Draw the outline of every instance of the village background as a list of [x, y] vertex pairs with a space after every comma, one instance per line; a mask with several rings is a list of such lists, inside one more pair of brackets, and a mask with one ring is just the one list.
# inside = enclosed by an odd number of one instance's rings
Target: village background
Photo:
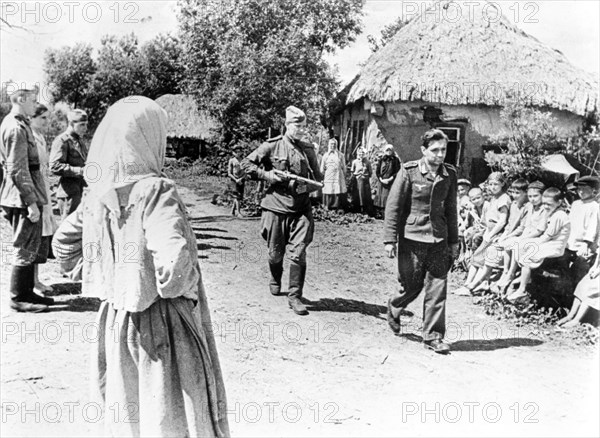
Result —
[[[335, 213], [318, 208], [316, 239], [309, 253], [308, 297], [310, 318], [294, 318], [284, 302], [266, 294], [266, 253], [258, 234], [256, 186], [249, 183], [244, 205], [245, 220], [230, 218], [225, 167], [233, 145], [242, 145], [245, 154], [281, 129], [285, 106], [294, 104], [308, 111], [312, 141], [324, 147], [329, 136], [337, 136], [348, 159], [363, 145], [374, 160], [387, 140], [404, 160], [414, 158], [419, 133], [432, 124], [457, 131], [455, 155], [462, 175], [481, 182], [493, 166], [510, 166], [509, 172], [536, 172], [565, 186], [577, 176], [598, 173], [598, 2], [497, 2], [503, 21], [489, 32], [480, 12], [489, 5], [479, 1], [472, 20], [432, 14], [407, 36], [393, 39], [406, 22], [431, 7], [432, 2], [354, 1], [279, 2], [82, 2], [70, 7], [59, 2], [2, 2], [0, 117], [9, 110], [5, 91], [14, 80], [40, 83], [40, 99], [53, 108], [49, 142], [64, 129], [67, 109], [84, 107], [91, 115], [89, 137], [110, 103], [133, 93], [153, 97], [170, 113], [168, 174], [179, 184], [196, 234], [231, 406], [232, 431], [236, 436], [457, 435], [598, 436], [598, 332], [596, 319], [570, 331], [556, 331], [553, 324], [565, 311], [562, 278], [550, 277], [549, 284], [561, 283], [552, 299], [523, 310], [488, 297], [465, 298], [448, 295], [448, 338], [454, 351], [449, 358], [436, 357], [420, 346], [420, 299], [411, 308], [415, 315], [395, 338], [385, 324], [385, 301], [396, 285], [394, 261], [383, 257], [380, 220], [357, 213]], [[94, 334], [95, 300], [81, 296], [79, 286], [61, 277], [54, 261], [42, 266], [42, 279], [56, 286], [55, 298], [65, 304], [59, 311], [37, 316], [10, 313], [5, 302], [10, 251], [10, 230], [2, 222], [2, 372], [2, 436], [94, 436], [101, 416], [87, 398], [87, 356]], [[378, 93], [388, 79], [408, 65], [422, 66], [417, 91], [422, 99], [407, 99], [402, 88], [391, 102]], [[431, 39], [435, 56], [412, 64], [392, 55], [406, 48], [412, 34]], [[505, 151], [512, 134], [530, 149], [528, 163], [486, 160], [485, 152]], [[484, 86], [503, 77], [511, 84], [486, 96], [477, 90], [477, 98], [496, 101], [464, 102], [474, 97], [472, 85], [456, 89], [436, 85], [475, 83]], [[456, 50], [481, 53], [481, 65], [450, 69], [442, 68]], [[498, 58], [498, 40], [518, 45]], [[110, 414], [126, 422], [127, 407], [116, 407]], [[460, 285], [465, 273], [453, 272], [450, 288]], [[509, 125], [515, 116], [523, 123], [517, 137]], [[456, 75], [429, 81], [427, 71]], [[445, 38], [459, 32], [467, 41], [462, 45]], [[514, 25], [537, 38], [537, 42], [512, 31]], [[505, 91], [516, 84], [518, 93], [508, 100]], [[482, 30], [475, 38], [468, 29]]]

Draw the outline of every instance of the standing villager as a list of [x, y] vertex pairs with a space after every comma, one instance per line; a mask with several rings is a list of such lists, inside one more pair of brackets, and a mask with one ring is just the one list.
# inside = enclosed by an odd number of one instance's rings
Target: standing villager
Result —
[[355, 179], [354, 189], [352, 195], [352, 201], [354, 208], [365, 214], [371, 214], [373, 202], [372, 201], [371, 189], [369, 180], [372, 174], [372, 167], [364, 151], [361, 147], [357, 153], [357, 158], [351, 163], [351, 171], [354, 181]]
[[[42, 252], [48, 254], [52, 237], [58, 227], [52, 209], [50, 185], [50, 176], [47, 144], [44, 135], [48, 125], [49, 110], [46, 106], [38, 103], [35, 108], [34, 114], [31, 118], [31, 127], [37, 147], [40, 161], [40, 168], [43, 178], [48, 200], [42, 211], [42, 237], [41, 246]], [[41, 282], [39, 278], [39, 264], [36, 263], [34, 273], [34, 288], [43, 293], [52, 292], [53, 288]]]
[[228, 175], [230, 179], [230, 190], [233, 194], [234, 198], [231, 213], [233, 216], [244, 217], [241, 212], [240, 205], [243, 199], [244, 195], [245, 184], [244, 180], [245, 176], [241, 166], [241, 155], [240, 151], [241, 149], [240, 145], [233, 148], [233, 156], [228, 163]]
[[[132, 96], [112, 104], [95, 133], [90, 150], [90, 160], [99, 171], [88, 181], [89, 191], [77, 211], [65, 220], [68, 229], [59, 229], [53, 243], [57, 255], [69, 255], [67, 241], [82, 240], [87, 252], [83, 260], [83, 293], [103, 299], [97, 317], [99, 335], [92, 360], [92, 383], [106, 413], [116, 406], [128, 413], [128, 421], [119, 421], [118, 416], [105, 415], [105, 431], [109, 436], [213, 437], [229, 436], [226, 414], [225, 394], [198, 257], [196, 238], [186, 217], [185, 206], [172, 181], [162, 176], [166, 147], [166, 112], [152, 100], [139, 96]], [[57, 239], [58, 235], [66, 237], [64, 243]], [[115, 172], [123, 177], [115, 179]]]
[[[77, 109], [69, 112], [67, 116], [68, 124], [66, 131], [57, 137], [53, 142], [50, 155], [50, 168], [53, 174], [60, 177], [57, 193], [58, 204], [63, 220], [77, 208], [81, 201], [84, 188], [86, 184], [84, 178], [84, 168], [87, 158], [88, 150], [83, 140], [83, 135], [87, 132], [88, 118], [85, 111]], [[109, 169], [114, 178], [114, 169]]]
[[401, 167], [401, 162], [394, 152], [394, 147], [390, 144], [386, 144], [384, 147], [384, 153], [376, 167], [376, 174], [379, 184], [377, 194], [375, 201], [375, 206], [380, 211], [384, 211], [390, 191], [394, 180]]
[[271, 275], [269, 284], [270, 292], [277, 296], [281, 291], [281, 280], [283, 272], [283, 261], [287, 246], [289, 246], [288, 256], [290, 263], [288, 300], [290, 308], [298, 315], [307, 315], [308, 311], [300, 299], [303, 293], [307, 265], [306, 260], [306, 249], [313, 239], [314, 223], [309, 195], [311, 188], [304, 183], [298, 184], [279, 175], [274, 171], [281, 171], [318, 181], [322, 179], [313, 145], [302, 141], [306, 128], [306, 117], [303, 111], [293, 106], [286, 108], [286, 133], [282, 136], [275, 137], [262, 144], [242, 161], [242, 166], [249, 178], [265, 180], [270, 184], [262, 201], [261, 235], [267, 241], [269, 266]]
[[423, 136], [421, 149], [423, 156], [420, 160], [408, 162], [402, 167], [392, 187], [386, 207], [384, 226], [384, 241], [386, 254], [392, 259], [397, 253], [400, 289], [388, 302], [388, 323], [395, 333], [400, 333], [400, 314], [405, 307], [417, 298], [420, 293], [424, 293], [423, 339], [425, 346], [443, 355], [451, 350], [443, 341], [445, 333], [445, 309], [447, 290], [447, 273], [458, 253], [457, 196], [457, 178], [455, 169], [444, 162], [448, 139], [441, 130], [431, 129]]
[[5, 171], [0, 190], [0, 204], [4, 218], [12, 225], [14, 251], [13, 255], [11, 277], [9, 289], [11, 301], [10, 306], [14, 311], [38, 313], [47, 310], [49, 305], [54, 304], [53, 299], [37, 295], [34, 290], [35, 263], [45, 263], [49, 249], [42, 246], [43, 213], [44, 207], [49, 201], [41, 170], [37, 144], [30, 126], [29, 117], [34, 114], [38, 88], [34, 86], [25, 86], [11, 91], [10, 98], [12, 106], [11, 112], [5, 117], [0, 126], [0, 163]]
[[[320, 189], [312, 191], [310, 195], [311, 204], [314, 206], [318, 206], [322, 201], [323, 195], [321, 187]], [[317, 163], [320, 169], [322, 162], [323, 154], [320, 153], [320, 147], [318, 143], [314, 142], [313, 141], [313, 145], [315, 149], [315, 153], [317, 157]]]
[[323, 177], [323, 203], [326, 209], [341, 209], [345, 207], [345, 201], [347, 190], [345, 177], [346, 165], [345, 159], [343, 155], [338, 149], [338, 144], [336, 139], [333, 138], [328, 141], [328, 150], [323, 156], [320, 166], [320, 170]]

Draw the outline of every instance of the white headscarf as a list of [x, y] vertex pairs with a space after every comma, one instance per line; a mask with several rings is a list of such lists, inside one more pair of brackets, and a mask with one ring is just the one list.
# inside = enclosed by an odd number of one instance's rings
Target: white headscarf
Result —
[[132, 185], [145, 178], [161, 176], [166, 150], [167, 113], [154, 100], [141, 96], [131, 96], [118, 101], [110, 107], [97, 129], [92, 140], [85, 171], [85, 178], [89, 188], [89, 194], [100, 201], [116, 214], [120, 215], [119, 203], [116, 189]]

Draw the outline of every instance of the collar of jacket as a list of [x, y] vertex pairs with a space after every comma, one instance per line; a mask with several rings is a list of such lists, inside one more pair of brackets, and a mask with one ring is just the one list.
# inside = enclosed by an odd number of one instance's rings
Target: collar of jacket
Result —
[[68, 126], [66, 133], [70, 136], [74, 138], [76, 140], [80, 140], [80, 136], [75, 132], [73, 127], [72, 126]]
[[[426, 163], [424, 157], [419, 160], [419, 168], [422, 174], [425, 175], [429, 173], [429, 168]], [[444, 164], [442, 163], [439, 168], [436, 174], [440, 174], [444, 176], [444, 177], [448, 177], [448, 173], [446, 168]]]
[[13, 113], [15, 119], [28, 125], [30, 125], [30, 121], [28, 117], [22, 114], [18, 113]]

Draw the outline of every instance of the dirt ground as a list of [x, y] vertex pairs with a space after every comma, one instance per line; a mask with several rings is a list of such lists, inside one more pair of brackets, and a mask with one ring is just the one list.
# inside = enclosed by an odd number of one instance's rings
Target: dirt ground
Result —
[[[288, 309], [286, 297], [272, 297], [267, 290], [266, 246], [258, 235], [259, 219], [231, 219], [226, 208], [211, 205], [209, 198], [181, 188], [197, 236], [201, 266], [208, 295], [228, 396], [231, 433], [239, 436], [599, 436], [599, 347], [578, 346], [551, 332], [534, 330], [491, 318], [471, 298], [449, 295], [447, 306], [448, 341], [452, 344], [452, 355], [440, 356], [423, 348], [420, 338], [422, 299], [409, 308], [415, 315], [403, 317], [404, 329], [400, 336], [394, 336], [386, 325], [384, 303], [396, 285], [394, 260], [385, 258], [380, 240], [382, 222], [341, 227], [317, 222], [314, 244], [309, 249], [309, 266], [305, 295], [311, 315], [301, 318]], [[61, 278], [53, 261], [41, 267], [42, 279], [57, 286], [56, 298], [66, 306], [50, 313], [27, 315], [10, 312], [7, 301], [10, 252], [8, 231], [3, 221], [2, 237], [1, 436], [54, 437], [97, 436], [101, 413], [88, 397], [89, 349], [97, 337], [94, 321], [98, 301], [78, 295], [78, 286]], [[127, 412], [116, 409], [107, 414], [126, 422]], [[462, 278], [452, 277], [451, 286]]]

